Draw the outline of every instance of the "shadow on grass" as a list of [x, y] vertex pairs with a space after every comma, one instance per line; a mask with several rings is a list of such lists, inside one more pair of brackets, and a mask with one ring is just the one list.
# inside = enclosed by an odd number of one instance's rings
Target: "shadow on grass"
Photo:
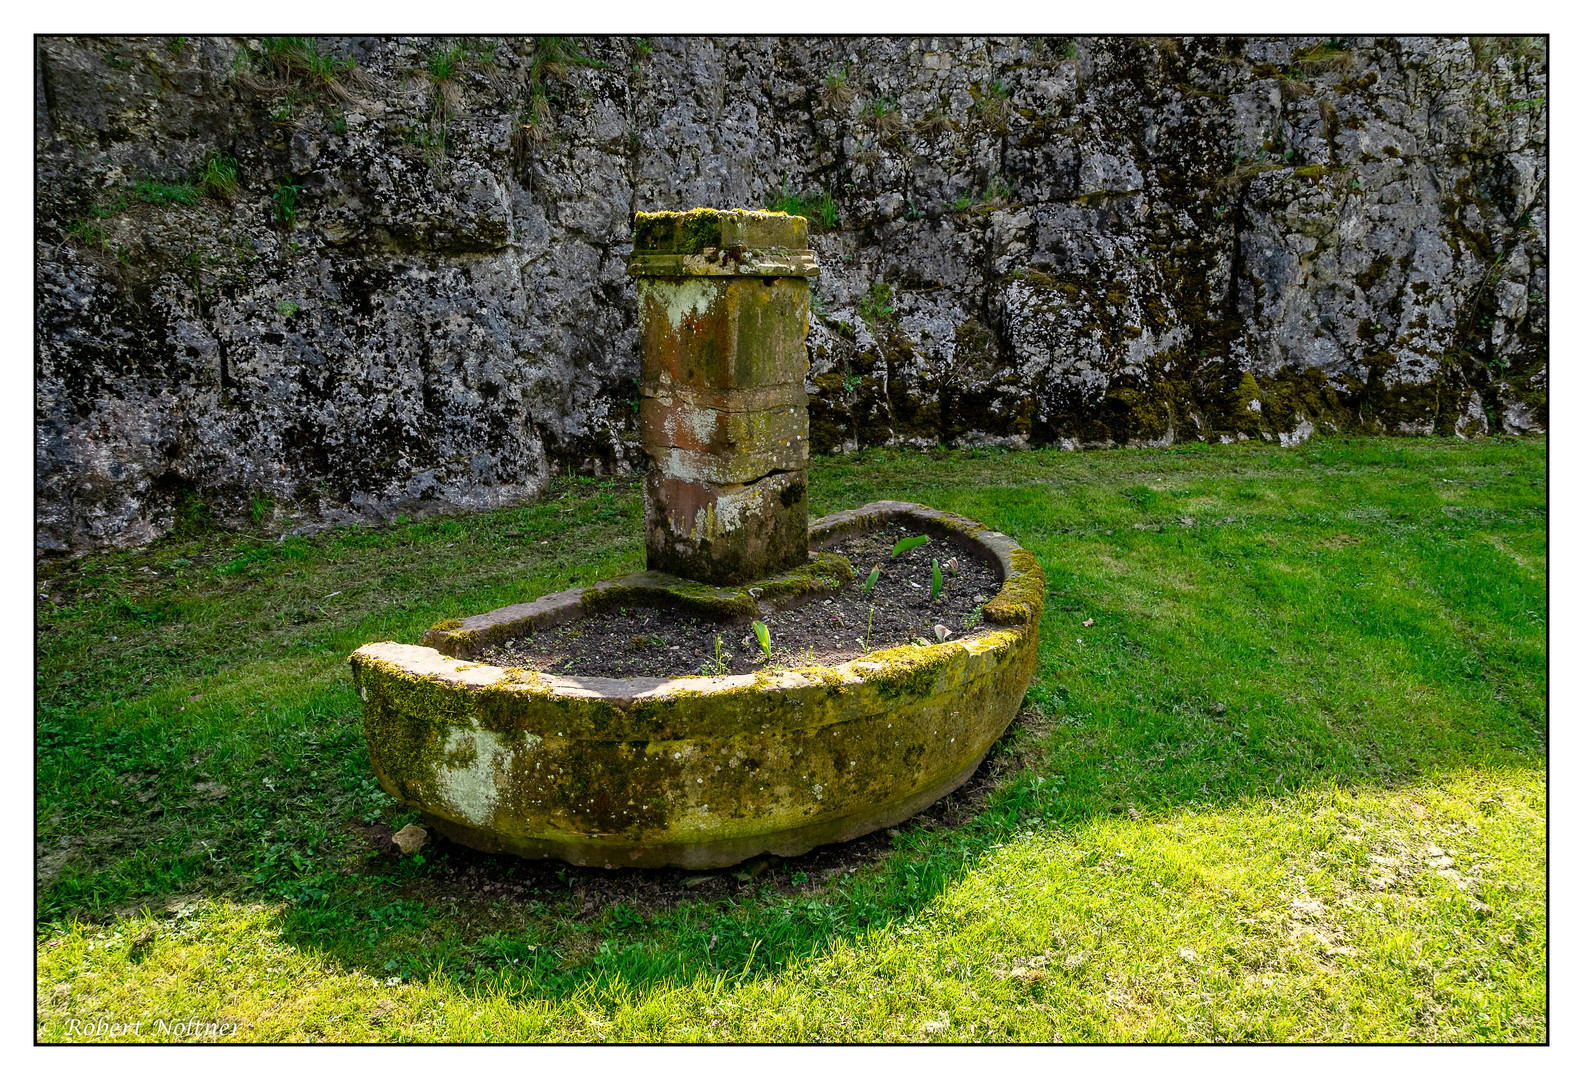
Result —
[[[899, 828], [792, 859], [762, 859], [728, 872], [608, 871], [487, 856], [438, 841], [417, 859], [380, 852], [391, 829], [416, 816], [389, 803], [372, 783], [355, 700], [343, 674], [323, 672], [288, 690], [289, 672], [264, 671], [256, 701], [229, 704], [196, 727], [183, 722], [189, 686], [153, 693], [98, 719], [45, 702], [40, 714], [40, 918], [107, 915], [131, 901], [154, 910], [191, 893], [283, 901], [283, 939], [370, 975], [419, 978], [442, 969], [466, 993], [604, 997], [669, 981], [755, 978], [919, 912], [990, 851], [1026, 828], [1070, 830], [1111, 815], [1230, 805], [1319, 785], [1393, 787], [1436, 769], [1540, 762], [1545, 744], [1543, 529], [1542, 450], [1492, 448], [1469, 469], [1465, 451], [1391, 447], [1256, 454], [1244, 451], [1072, 456], [1048, 465], [1027, 454], [1017, 468], [1106, 473], [1051, 499], [1049, 486], [976, 484], [967, 456], [922, 471], [901, 458], [878, 470], [828, 469], [844, 504], [867, 502], [878, 489], [992, 522], [1036, 552], [1050, 579], [1039, 670], [1024, 712], [965, 787]], [[1454, 465], [1471, 477], [1453, 505], [1441, 486]], [[127, 619], [156, 608], [134, 598]]]
[[[936, 896], [984, 851], [1009, 836], [1026, 816], [1029, 794], [1042, 786], [1026, 770], [1030, 730], [1048, 726], [1028, 709], [962, 787], [901, 826], [790, 858], [762, 856], [736, 867], [710, 871], [587, 868], [483, 854], [436, 838], [420, 867], [390, 851], [364, 856], [364, 874], [383, 879], [403, 903], [399, 908], [338, 900], [330, 891], [293, 906], [281, 921], [284, 939], [375, 975], [421, 976], [441, 963], [454, 978], [486, 981], [492, 994], [505, 985], [522, 994], [554, 998], [638, 989], [662, 981], [687, 982], [700, 975], [741, 979], [764, 974], [913, 913]], [[403, 930], [413, 947], [393, 957], [383, 952]], [[379, 847], [389, 828], [361, 830]], [[394, 934], [370, 933], [382, 920]]]
[[[388, 883], [388, 892], [367, 904], [309, 897], [290, 908], [281, 923], [283, 939], [375, 976], [422, 977], [442, 966], [468, 992], [560, 999], [575, 995], [604, 1005], [658, 984], [723, 979], [729, 984], [767, 975], [877, 928], [904, 921], [939, 897], [985, 854], [1027, 829], [1075, 830], [1092, 819], [1185, 807], [1217, 807], [1290, 794], [1311, 783], [1387, 788], [1416, 780], [1422, 769], [1384, 750], [1398, 733], [1379, 727], [1331, 747], [1327, 765], [1315, 768], [1312, 748], [1246, 756], [1239, 771], [1224, 775], [1214, 792], [1178, 796], [1169, 777], [1112, 774], [1075, 789], [1069, 775], [1084, 771], [1083, 754], [1064, 754], [1058, 746], [1064, 724], [1036, 706], [1027, 708], [965, 786], [902, 826], [795, 858], [761, 858], [736, 869], [713, 872], [591, 869], [489, 856], [439, 841], [422, 868], [393, 855], [369, 856], [365, 866]], [[1513, 762], [1507, 730], [1497, 730], [1487, 742], [1427, 764], [1466, 767]], [[1191, 739], [1193, 724], [1153, 730], [1162, 741]], [[1036, 697], [1052, 697], [1044, 685], [1035, 685]], [[1231, 730], [1237, 720], [1218, 717]]]

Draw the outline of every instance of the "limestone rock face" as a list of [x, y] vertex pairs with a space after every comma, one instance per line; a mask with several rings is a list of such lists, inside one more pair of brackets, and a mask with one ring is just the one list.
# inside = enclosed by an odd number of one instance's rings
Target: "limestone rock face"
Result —
[[[1547, 59], [1542, 41], [1493, 38], [487, 38], [317, 38], [317, 69], [301, 64], [302, 47], [258, 38], [38, 38], [37, 43], [36, 483], [39, 549], [45, 554], [147, 542], [203, 512], [281, 530], [436, 509], [490, 507], [535, 494], [556, 470], [615, 472], [641, 467], [639, 293], [628, 273], [633, 212], [698, 207], [790, 208], [809, 217], [821, 276], [813, 286], [806, 383], [813, 453], [877, 444], [1156, 445], [1183, 439], [1300, 441], [1318, 429], [1457, 435], [1543, 430], [1547, 423]], [[235, 192], [188, 185], [212, 159], [234, 163]]]

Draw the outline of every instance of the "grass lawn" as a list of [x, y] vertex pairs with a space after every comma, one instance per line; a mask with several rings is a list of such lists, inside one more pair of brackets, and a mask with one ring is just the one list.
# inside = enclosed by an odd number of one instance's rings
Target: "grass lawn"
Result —
[[407, 860], [377, 852], [364, 829], [416, 820], [373, 782], [345, 655], [369, 640], [413, 641], [431, 624], [641, 567], [641, 491], [633, 481], [566, 480], [533, 506], [273, 542], [220, 532], [39, 568], [37, 673], [37, 1036], [41, 1041], [730, 1040], [867, 1041], [1542, 1041], [1546, 1039], [1546, 442], [1397, 439], [1092, 452], [880, 451], [815, 461], [809, 486], [815, 515], [888, 497], [960, 512], [1008, 533], [1038, 556], [1050, 580], [1038, 672], [1021, 715], [968, 787], [900, 828], [801, 857], [715, 873], [589, 870], [491, 857], [439, 843]]

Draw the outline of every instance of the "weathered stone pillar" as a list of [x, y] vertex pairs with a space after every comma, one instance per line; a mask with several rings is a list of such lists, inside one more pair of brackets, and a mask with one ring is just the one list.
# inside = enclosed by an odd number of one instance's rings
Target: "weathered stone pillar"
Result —
[[647, 567], [715, 585], [740, 584], [807, 561], [807, 414], [805, 337], [809, 318], [809, 279], [819, 273], [804, 218], [771, 212], [701, 209], [684, 212], [637, 213], [629, 273], [637, 278], [643, 354], [640, 417], [642, 443], [652, 462], [645, 485]]

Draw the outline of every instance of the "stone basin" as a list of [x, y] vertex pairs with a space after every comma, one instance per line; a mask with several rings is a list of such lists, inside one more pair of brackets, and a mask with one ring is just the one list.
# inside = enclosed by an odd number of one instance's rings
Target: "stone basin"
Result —
[[[420, 646], [387, 642], [362, 646], [350, 657], [374, 770], [386, 791], [422, 810], [429, 825], [457, 842], [485, 851], [604, 867], [721, 867], [764, 853], [789, 856], [900, 823], [961, 785], [1012, 721], [1034, 672], [1045, 582], [1035, 558], [1008, 537], [969, 519], [910, 503], [879, 502], [810, 523], [810, 552], [897, 520], [940, 539], [954, 535], [987, 557], [1001, 580], [1000, 590], [983, 607], [984, 633], [967, 639], [880, 650], [838, 665], [739, 676], [618, 679], [553, 675], [468, 661], [491, 643], [583, 616], [617, 593], [630, 605], [642, 593], [651, 602], [700, 602], [700, 589], [727, 603], [793, 603], [850, 581], [814, 560], [799, 584], [781, 590], [715, 589], [642, 573], [437, 626]], [[752, 610], [726, 609], [745, 620]]]

